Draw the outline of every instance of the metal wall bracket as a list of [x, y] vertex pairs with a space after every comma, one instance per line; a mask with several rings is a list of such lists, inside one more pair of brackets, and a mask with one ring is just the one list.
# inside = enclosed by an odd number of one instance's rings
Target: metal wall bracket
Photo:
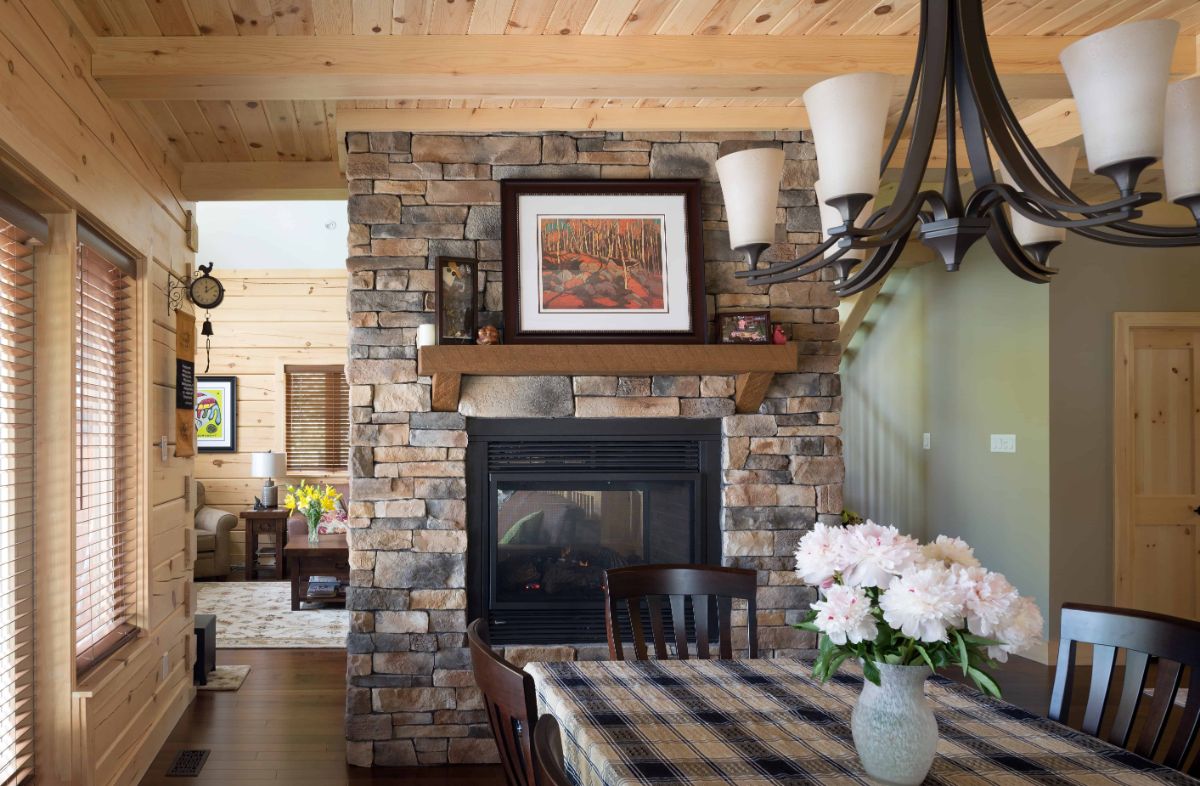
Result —
[[185, 274], [181, 276], [171, 271], [167, 271], [167, 287], [166, 291], [167, 309], [168, 318], [181, 308], [187, 295], [187, 291], [195, 274], [190, 263], [185, 266]]

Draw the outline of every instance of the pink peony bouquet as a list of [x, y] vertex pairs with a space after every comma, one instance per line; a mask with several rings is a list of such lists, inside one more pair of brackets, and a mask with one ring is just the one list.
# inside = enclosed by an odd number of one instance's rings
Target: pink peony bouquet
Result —
[[879, 685], [879, 664], [926, 665], [933, 670], [955, 664], [984, 692], [999, 697], [999, 688], [985, 669], [1040, 640], [1043, 624], [1041, 613], [1032, 599], [1021, 596], [1003, 575], [983, 569], [967, 542], [944, 535], [925, 545], [895, 529], [868, 521], [848, 526], [829, 526], [819, 523], [800, 540], [796, 553], [796, 575], [806, 583], [819, 588], [820, 596], [799, 628], [820, 633], [819, 653], [813, 668], [816, 677], [825, 682], [847, 658], [861, 658], [865, 678]]

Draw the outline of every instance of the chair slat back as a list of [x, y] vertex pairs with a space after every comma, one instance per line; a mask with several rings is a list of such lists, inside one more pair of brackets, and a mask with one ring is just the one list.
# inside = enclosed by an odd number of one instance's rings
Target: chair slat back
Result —
[[475, 681], [483, 694], [490, 726], [499, 750], [502, 768], [509, 786], [537, 786], [532, 748], [532, 736], [537, 717], [534, 681], [531, 675], [507, 662], [491, 649], [486, 623], [481, 619], [476, 619], [468, 626], [467, 633]]
[[671, 632], [678, 659], [691, 658], [687, 630], [687, 612], [690, 605], [696, 635], [695, 658], [706, 659], [711, 657], [709, 620], [715, 600], [719, 658], [733, 658], [732, 625], [732, 602], [735, 598], [747, 601], [748, 657], [758, 657], [756, 607], [757, 575], [753, 570], [697, 565], [648, 565], [606, 570], [605, 585], [605, 617], [611, 658], [618, 661], [625, 658], [620, 621], [621, 606], [627, 613], [633, 640], [634, 658], [640, 660], [649, 659], [642, 616], [643, 600], [649, 617], [655, 657], [663, 661], [669, 657], [668, 641], [663, 619], [665, 610], [661, 600], [665, 596], [669, 603]]
[[[1106, 717], [1113, 713], [1106, 740], [1127, 749], [1133, 729], [1140, 723], [1140, 730], [1132, 749], [1139, 754], [1181, 771], [1196, 745], [1200, 721], [1200, 641], [1200, 622], [1142, 611], [1078, 604], [1064, 604], [1061, 617], [1059, 654], [1052, 691], [1049, 718], [1067, 724], [1077, 666], [1078, 643], [1092, 644], [1092, 675], [1080, 730], [1099, 737]], [[1119, 652], [1125, 655], [1125, 668], [1114, 712], [1110, 701], [1111, 685]], [[1187, 700], [1180, 711], [1176, 704], [1185, 667], [1189, 673]], [[1152, 664], [1155, 672], [1153, 696], [1145, 708], [1145, 684]], [[1190, 768], [1193, 775], [1200, 771], [1200, 754]], [[1167, 729], [1174, 728], [1169, 747], [1164, 745]]]
[[534, 733], [534, 750], [540, 778], [540, 786], [576, 786], [566, 773], [564, 757], [562, 748], [560, 728], [556, 718], [550, 714], [544, 714], [537, 721]]

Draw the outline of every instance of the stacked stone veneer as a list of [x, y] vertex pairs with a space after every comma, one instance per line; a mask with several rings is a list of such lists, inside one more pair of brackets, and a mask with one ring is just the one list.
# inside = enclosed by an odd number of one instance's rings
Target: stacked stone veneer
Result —
[[[787, 152], [777, 237], [770, 259], [794, 254], [818, 240], [818, 222], [812, 186], [817, 173], [811, 139], [798, 133], [565, 133], [455, 136], [399, 133], [350, 133], [348, 141], [351, 348], [348, 369], [352, 400], [351, 570], [347, 713], [348, 760], [355, 765], [397, 765], [495, 761], [496, 754], [466, 648], [466, 560], [465, 417], [722, 417], [724, 434], [722, 536], [724, 564], [759, 569], [759, 642], [762, 655], [792, 653], [812, 642], [790, 626], [808, 597], [790, 570], [795, 543], [816, 519], [834, 520], [842, 508], [836, 301], [828, 284], [817, 279], [750, 289], [732, 275], [742, 264], [728, 246], [724, 210], [713, 163], [720, 154], [751, 146], [780, 145]], [[734, 415], [732, 376], [466, 378], [459, 414], [430, 412], [430, 378], [417, 376], [414, 345], [417, 325], [432, 320], [435, 258], [440, 255], [474, 258], [480, 262], [482, 319], [500, 324], [500, 181], [507, 178], [702, 178], [708, 310], [770, 308], [774, 320], [786, 324], [802, 358], [802, 373], [777, 376], [758, 415]], [[598, 648], [507, 648], [515, 661], [595, 656]]]

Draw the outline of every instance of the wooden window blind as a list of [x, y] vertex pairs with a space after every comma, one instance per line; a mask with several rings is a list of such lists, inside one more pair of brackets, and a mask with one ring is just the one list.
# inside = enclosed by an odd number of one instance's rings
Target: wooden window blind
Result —
[[76, 660], [81, 673], [98, 663], [138, 633], [134, 624], [136, 601], [136, 469], [133, 370], [133, 279], [89, 245], [80, 243], [76, 277], [75, 379], [76, 489]]
[[0, 218], [0, 783], [20, 783], [32, 776], [33, 634], [33, 557], [34, 411], [33, 390], [34, 268], [32, 262], [33, 242], [29, 234], [6, 220]]
[[347, 471], [349, 452], [349, 389], [343, 366], [289, 366], [285, 367], [286, 391], [286, 442], [287, 464], [289, 472], [304, 472], [341, 473]]

